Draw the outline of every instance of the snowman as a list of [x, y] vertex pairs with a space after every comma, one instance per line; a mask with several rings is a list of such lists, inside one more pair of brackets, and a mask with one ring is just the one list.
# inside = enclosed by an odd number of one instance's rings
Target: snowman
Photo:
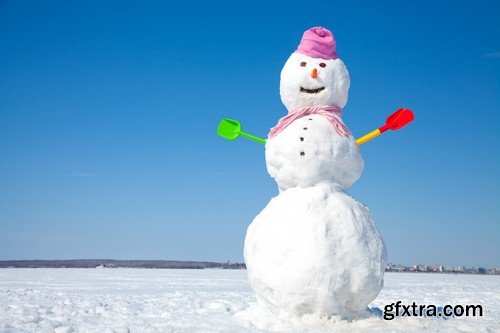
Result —
[[278, 315], [297, 315], [314, 314], [324, 316], [336, 315], [346, 318], [355, 318], [367, 312], [367, 305], [376, 298], [383, 286], [383, 278], [387, 255], [384, 243], [372, 220], [369, 209], [345, 193], [361, 175], [364, 164], [360, 151], [352, 135], [341, 119], [342, 109], [347, 102], [350, 79], [344, 63], [338, 58], [333, 34], [325, 28], [315, 27], [305, 32], [298, 48], [287, 60], [281, 72], [280, 91], [281, 98], [289, 113], [269, 132], [265, 153], [267, 170], [277, 183], [279, 192], [257, 216], [248, 228], [245, 241], [244, 256], [250, 282], [260, 305]]

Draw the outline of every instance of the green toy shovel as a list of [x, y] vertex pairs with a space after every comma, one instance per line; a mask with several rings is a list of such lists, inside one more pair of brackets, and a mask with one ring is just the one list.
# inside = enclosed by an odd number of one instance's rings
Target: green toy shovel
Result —
[[244, 132], [243, 133], [241, 123], [233, 119], [223, 118], [219, 124], [217, 130], [217, 134], [224, 138], [229, 140], [233, 140], [241, 136], [242, 136], [260, 143], [265, 144], [266, 140]]

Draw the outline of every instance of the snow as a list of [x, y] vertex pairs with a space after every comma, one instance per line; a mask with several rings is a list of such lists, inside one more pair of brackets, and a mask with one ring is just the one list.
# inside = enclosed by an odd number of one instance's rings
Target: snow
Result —
[[401, 300], [405, 305], [414, 302], [420, 304], [451, 305], [480, 304], [484, 307], [484, 317], [463, 317], [446, 320], [433, 318], [401, 317], [388, 321], [376, 316], [356, 321], [347, 321], [334, 317], [328, 319], [311, 316], [280, 318], [265, 312], [258, 307], [244, 270], [220, 270], [214, 269], [194, 270], [114, 269], [0, 269], [0, 332], [67, 332], [80, 331], [121, 332], [300, 332], [314, 331], [335, 332], [349, 331], [364, 332], [416, 332], [420, 331], [443, 332], [500, 332], [500, 276], [430, 274], [390, 273], [385, 274], [385, 287], [370, 307], [380, 307]]

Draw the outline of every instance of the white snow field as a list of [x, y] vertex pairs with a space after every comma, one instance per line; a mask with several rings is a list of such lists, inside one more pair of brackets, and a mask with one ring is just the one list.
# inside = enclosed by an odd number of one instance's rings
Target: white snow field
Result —
[[322, 318], [309, 316], [298, 318], [278, 318], [261, 310], [257, 305], [244, 270], [220, 270], [216, 269], [194, 270], [138, 269], [13, 269], [0, 269], [0, 332], [267, 332], [271, 331], [292, 332], [470, 332], [500, 332], [500, 276], [392, 273], [385, 274], [385, 286], [378, 297], [370, 306], [382, 309], [386, 305], [400, 300], [405, 304], [433, 304], [437, 306], [479, 304], [483, 306], [483, 317], [456, 317], [445, 320], [441, 318], [398, 317], [390, 321], [375, 315], [369, 318], [352, 321], [342, 320], [336, 317]]

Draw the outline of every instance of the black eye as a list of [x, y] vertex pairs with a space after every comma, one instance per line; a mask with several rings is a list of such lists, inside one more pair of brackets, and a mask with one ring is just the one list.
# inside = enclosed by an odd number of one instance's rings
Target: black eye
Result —
[[327, 66], [326, 65], [325, 63], [320, 63], [319, 66], [323, 68]]
[[301, 62], [300, 65], [301, 67], [305, 67], [306, 66], [306, 62]]

